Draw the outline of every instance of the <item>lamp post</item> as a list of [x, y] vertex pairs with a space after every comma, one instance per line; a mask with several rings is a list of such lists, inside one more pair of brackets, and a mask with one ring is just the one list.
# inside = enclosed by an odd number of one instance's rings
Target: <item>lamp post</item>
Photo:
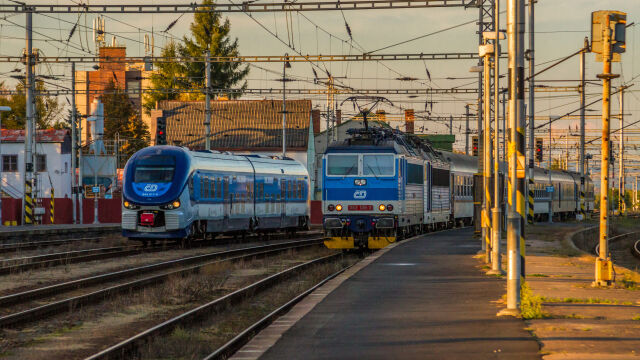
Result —
[[[0, 227], [4, 226], [2, 220], [2, 176], [0, 176]], [[0, 106], [0, 112], [10, 112], [11, 108], [7, 106]], [[1, 121], [1, 115], [0, 118], [0, 144], [1, 146], [1, 128], [2, 130]], [[3, 164], [1, 148], [0, 146], [0, 162]], [[0, 171], [0, 174], [4, 173], [4, 171]]]
[[282, 157], [285, 158], [286, 154], [286, 84], [287, 80], [286, 75], [286, 69], [291, 68], [291, 64], [288, 60], [288, 53], [285, 53], [285, 60], [283, 64], [283, 94], [282, 115], [283, 113], [282, 122]]

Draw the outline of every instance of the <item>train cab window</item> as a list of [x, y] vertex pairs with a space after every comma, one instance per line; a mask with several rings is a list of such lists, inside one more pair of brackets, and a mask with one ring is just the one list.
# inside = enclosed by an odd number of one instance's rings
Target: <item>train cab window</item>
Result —
[[[395, 160], [393, 155], [363, 155], [363, 175], [384, 176], [394, 176], [394, 164]], [[420, 173], [415, 176], [422, 178], [422, 166], [420, 165], [409, 164], [409, 169], [411, 169], [411, 166], [415, 166], [417, 171]]]
[[327, 155], [327, 175], [341, 176], [358, 175], [358, 155]]
[[135, 162], [134, 183], [167, 183], [172, 181], [176, 164], [175, 157], [167, 155], [148, 155], [144, 156], [140, 156]]

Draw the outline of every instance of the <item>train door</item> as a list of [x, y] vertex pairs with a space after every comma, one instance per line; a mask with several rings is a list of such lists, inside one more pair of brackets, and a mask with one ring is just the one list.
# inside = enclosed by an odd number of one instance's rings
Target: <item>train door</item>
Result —
[[281, 226], [285, 226], [286, 208], [286, 192], [287, 180], [283, 179], [281, 179], [280, 184], [280, 194], [278, 195], [280, 207], [279, 208], [280, 214], [280, 218]]

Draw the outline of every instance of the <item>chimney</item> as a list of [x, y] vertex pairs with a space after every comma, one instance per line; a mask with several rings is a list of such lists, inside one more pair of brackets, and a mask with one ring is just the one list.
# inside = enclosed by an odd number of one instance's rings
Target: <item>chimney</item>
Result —
[[314, 135], [316, 135], [320, 133], [320, 126], [321, 120], [320, 115], [320, 111], [319, 109], [315, 109], [311, 111], [311, 117]]
[[99, 51], [100, 63], [100, 70], [105, 71], [126, 71], [126, 64], [123, 62], [110, 62], [113, 60], [124, 60], [126, 57], [126, 47], [100, 47]]
[[337, 126], [341, 125], [341, 110], [336, 110], [336, 124]]
[[413, 134], [415, 133], [414, 126], [415, 118], [413, 109], [406, 109], [405, 112], [405, 119], [406, 133]]

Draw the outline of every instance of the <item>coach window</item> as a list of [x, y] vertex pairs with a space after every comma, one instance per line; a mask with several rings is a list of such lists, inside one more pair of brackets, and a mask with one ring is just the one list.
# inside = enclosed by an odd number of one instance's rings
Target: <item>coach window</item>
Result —
[[358, 175], [358, 155], [327, 155], [327, 174], [337, 176], [352, 176]]
[[223, 182], [223, 197], [224, 199], [228, 199], [229, 197], [229, 188], [228, 177], [224, 177]]
[[[394, 176], [394, 155], [363, 155], [363, 175], [386, 176]], [[412, 166], [419, 170], [421, 174], [414, 175], [414, 178], [422, 178], [422, 168], [420, 165], [408, 164], [410, 170]]]
[[205, 177], [204, 180], [204, 198], [209, 198], [210, 192], [210, 179], [207, 177]]
[[218, 197], [221, 198], [223, 197], [223, 190], [222, 192], [223, 185], [220, 177], [218, 177], [217, 180], [217, 190], [216, 192]]

